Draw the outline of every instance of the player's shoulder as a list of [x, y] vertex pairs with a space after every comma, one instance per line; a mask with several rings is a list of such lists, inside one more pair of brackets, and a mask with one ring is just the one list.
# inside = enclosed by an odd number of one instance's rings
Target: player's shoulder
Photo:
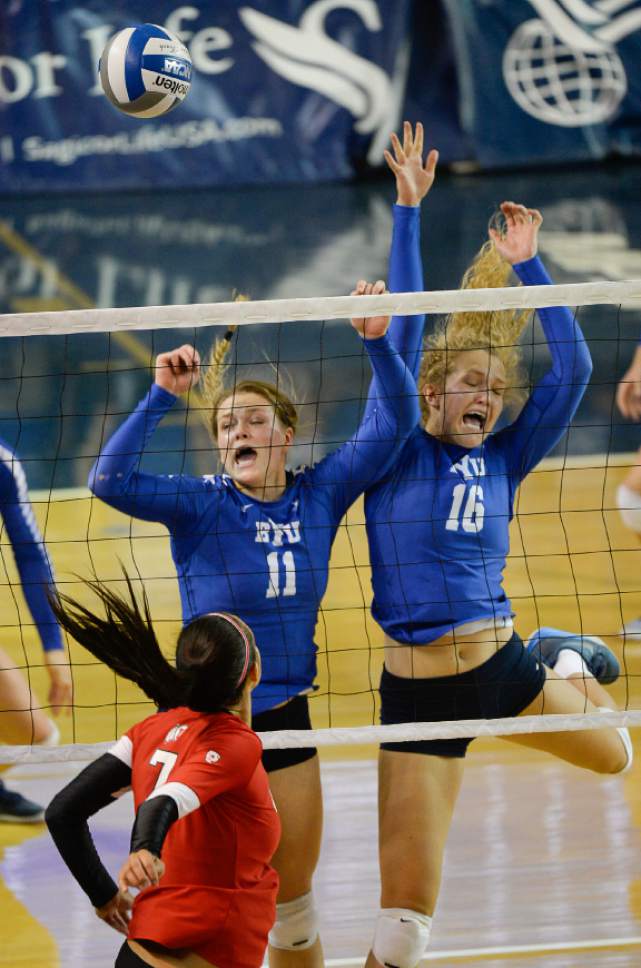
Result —
[[225, 712], [209, 715], [200, 733], [199, 743], [216, 742], [221, 748], [236, 749], [242, 749], [248, 756], [252, 752], [259, 756], [262, 752], [262, 745], [258, 736], [244, 721], [234, 714]]
[[436, 439], [425, 430], [421, 424], [417, 424], [408, 437], [401, 449], [401, 455], [407, 455], [433, 453], [437, 443]]
[[495, 462], [497, 461], [504, 462], [508, 460], [514, 447], [515, 433], [514, 423], [510, 423], [488, 437], [484, 445], [483, 451], [486, 462], [490, 461]]
[[170, 743], [176, 743], [187, 731], [191, 726], [194, 733], [194, 722], [198, 717], [190, 710], [185, 707], [177, 707], [167, 710], [159, 711], [150, 715], [132, 726], [125, 735], [129, 736], [134, 744], [146, 741], [165, 744]]

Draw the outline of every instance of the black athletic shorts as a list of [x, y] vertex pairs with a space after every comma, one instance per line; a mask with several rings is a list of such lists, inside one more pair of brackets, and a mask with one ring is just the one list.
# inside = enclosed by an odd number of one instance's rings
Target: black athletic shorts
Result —
[[[486, 662], [471, 671], [453, 676], [417, 679], [398, 677], [383, 669], [380, 687], [382, 724], [500, 718], [516, 716], [530, 704], [541, 691], [545, 680], [545, 667], [530, 653], [526, 650], [520, 637], [515, 632], [510, 640]], [[402, 742], [382, 743], [380, 749], [453, 757], [464, 757], [472, 738], [457, 738]]]
[[[258, 732], [265, 732], [286, 729], [312, 729], [309, 711], [308, 696], [296, 696], [284, 704], [273, 709], [254, 715], [252, 719], [252, 729]], [[267, 773], [286, 768], [306, 761], [314, 757], [318, 751], [315, 747], [304, 747], [306, 748], [263, 750], [262, 763]]]
[[131, 948], [125, 940], [119, 952], [115, 962], [114, 968], [139, 968], [139, 966], [145, 966], [149, 968], [148, 962], [142, 960]]

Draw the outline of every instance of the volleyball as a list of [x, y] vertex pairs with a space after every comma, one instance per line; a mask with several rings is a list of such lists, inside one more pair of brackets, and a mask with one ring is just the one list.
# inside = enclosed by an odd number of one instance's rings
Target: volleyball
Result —
[[124, 113], [140, 118], [159, 117], [174, 109], [187, 95], [190, 89], [192, 65], [188, 49], [177, 37], [162, 27], [154, 24], [147, 23], [137, 26], [126, 27], [114, 35], [106, 45], [99, 62], [99, 72], [102, 87], [107, 97], [114, 106]]

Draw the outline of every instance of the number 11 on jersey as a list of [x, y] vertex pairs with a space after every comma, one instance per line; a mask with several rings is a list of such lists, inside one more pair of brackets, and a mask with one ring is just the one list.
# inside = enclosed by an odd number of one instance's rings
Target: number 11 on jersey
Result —
[[266, 557], [269, 572], [268, 585], [266, 593], [266, 598], [288, 597], [296, 595], [296, 577], [294, 556], [292, 550], [282, 552], [272, 551]]

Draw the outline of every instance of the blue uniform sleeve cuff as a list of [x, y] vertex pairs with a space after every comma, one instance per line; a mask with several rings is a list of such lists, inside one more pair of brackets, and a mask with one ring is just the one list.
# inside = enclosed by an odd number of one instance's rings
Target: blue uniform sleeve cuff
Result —
[[533, 258], [514, 264], [513, 269], [521, 281], [527, 284], [533, 285], [540, 284], [551, 284], [552, 281], [538, 255]]
[[378, 352], [389, 353], [395, 349], [389, 337], [389, 333], [386, 333], [377, 338], [364, 338], [363, 342], [369, 352]]
[[162, 407], [168, 407], [173, 405], [179, 397], [164, 389], [154, 382], [151, 387], [149, 393], [150, 403], [157, 404]]
[[403, 218], [410, 220], [414, 219], [414, 220], [418, 219], [420, 212], [420, 205], [414, 206], [407, 206], [396, 203], [393, 206], [394, 219]]

